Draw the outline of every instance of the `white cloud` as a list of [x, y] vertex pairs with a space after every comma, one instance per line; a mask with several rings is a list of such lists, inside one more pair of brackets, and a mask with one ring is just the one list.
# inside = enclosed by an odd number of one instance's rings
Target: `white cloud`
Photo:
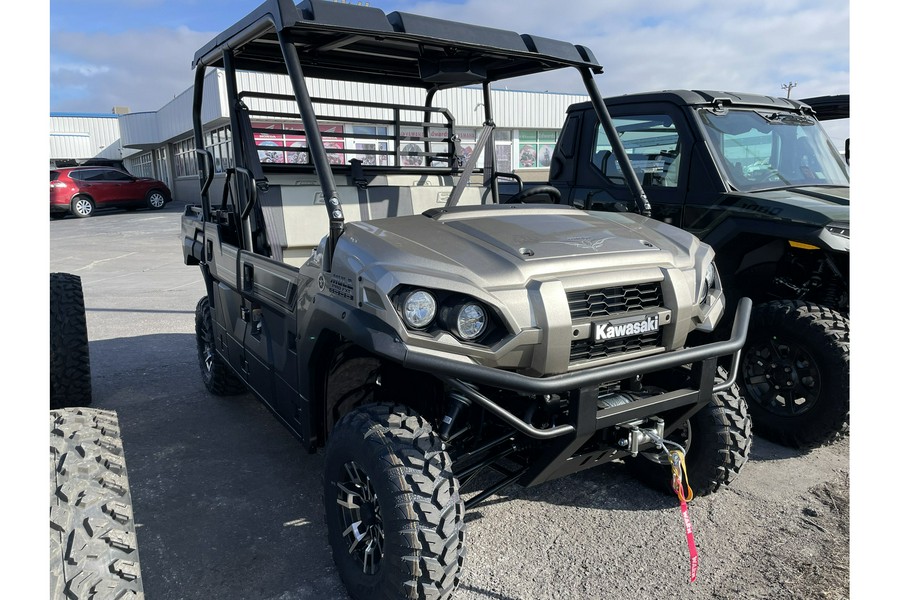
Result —
[[[670, 88], [701, 88], [783, 95], [781, 83], [798, 82], [792, 97], [845, 93], [849, 88], [849, 2], [845, 0], [765, 0], [712, 3], [699, 0], [645, 0], [641, 3], [606, 0], [572, 0], [554, 5], [544, 0], [520, 0], [514, 4], [499, 0], [467, 0], [460, 4], [436, 2], [394, 2], [405, 11], [562, 39], [589, 46], [607, 72], [597, 80], [604, 95]], [[192, 84], [191, 60], [195, 51], [215, 35], [182, 28], [92, 35], [55, 30], [51, 38], [51, 99], [61, 99], [51, 109], [103, 111], [114, 105], [128, 105], [134, 110], [156, 110]], [[565, 84], [556, 76], [538, 81], [510, 82], [510, 88], [582, 92], [577, 76]], [[87, 69], [82, 73], [95, 95], [65, 101], [65, 86], [85, 83], [66, 67], [79, 64]]]
[[[134, 111], [156, 110], [194, 83], [191, 62], [195, 51], [212, 38], [216, 34], [197, 32], [181, 28], [176, 30], [162, 29], [143, 31], [125, 31], [113, 34], [89, 34], [70, 32], [54, 32], [51, 42], [50, 90], [53, 110], [100, 112], [108, 111], [112, 106], [128, 106]], [[69, 87], [86, 86], [90, 89], [91, 94], [70, 98]]]

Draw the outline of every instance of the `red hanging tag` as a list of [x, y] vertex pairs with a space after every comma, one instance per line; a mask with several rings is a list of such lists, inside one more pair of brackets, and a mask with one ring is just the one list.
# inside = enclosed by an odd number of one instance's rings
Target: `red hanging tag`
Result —
[[695, 544], [692, 524], [688, 512], [687, 504], [682, 498], [681, 503], [681, 511], [685, 527], [690, 559], [690, 583], [696, 580], [699, 563], [699, 554]]
[[690, 582], [692, 583], [696, 580], [699, 563], [699, 555], [695, 543], [692, 524], [688, 513], [687, 502], [693, 499], [693, 492], [688, 483], [686, 496], [681, 476], [683, 468], [686, 481], [687, 475], [683, 453], [676, 451], [670, 454], [670, 461], [672, 465], [673, 478], [672, 483], [673, 490], [679, 498], [682, 516], [685, 527], [690, 560]]

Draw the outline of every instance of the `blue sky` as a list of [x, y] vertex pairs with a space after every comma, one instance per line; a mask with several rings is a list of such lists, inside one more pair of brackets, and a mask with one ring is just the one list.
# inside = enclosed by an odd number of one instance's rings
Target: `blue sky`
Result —
[[[718, 2], [703, 0], [644, 0], [640, 2], [617, 0], [573, 0], [555, 4], [542, 0], [369, 1], [386, 12], [398, 10], [487, 25], [572, 41], [591, 47], [607, 72], [598, 79], [603, 95], [679, 87], [717, 89], [784, 95], [783, 83], [796, 82], [792, 97], [845, 93], [849, 90], [850, 9], [848, 0], [765, 0]], [[196, 49], [259, 4], [259, 0], [50, 0], [49, 27], [50, 112], [109, 112], [113, 106], [127, 106], [133, 111], [157, 110], [192, 84], [191, 59]], [[521, 89], [554, 87], [554, 83], [523, 81]], [[582, 91], [568, 84], [552, 91]], [[565, 8], [551, 13], [550, 6]]]

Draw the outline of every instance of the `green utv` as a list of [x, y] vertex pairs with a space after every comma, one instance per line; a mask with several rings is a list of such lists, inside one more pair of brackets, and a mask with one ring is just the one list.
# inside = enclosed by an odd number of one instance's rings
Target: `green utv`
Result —
[[[207, 390], [220, 396], [250, 389], [311, 452], [324, 447], [324, 509], [334, 561], [352, 598], [449, 598], [460, 581], [466, 550], [464, 506], [472, 508], [510, 484], [531, 486], [616, 460], [625, 460], [646, 482], [665, 490], [671, 483], [670, 450], [683, 447], [694, 492], [706, 495], [733, 481], [747, 459], [752, 439], [747, 406], [719, 359], [737, 356], [745, 340], [752, 301], [736, 300], [736, 316], [728, 339], [687, 347], [690, 332], [714, 330], [726, 308], [712, 249], [682, 229], [638, 215], [594, 212], [537, 200], [542, 195], [526, 192], [500, 203], [493, 139], [492, 83], [559, 69], [578, 74], [605, 123], [609, 122], [593, 77], [602, 70], [590, 49], [557, 40], [368, 7], [309, 0], [298, 4], [269, 0], [196, 53], [193, 124], [201, 181], [201, 204], [184, 209], [182, 235], [185, 263], [201, 268], [208, 292], [196, 308], [197, 349]], [[220, 67], [227, 90], [234, 158], [221, 189], [213, 193], [214, 157], [204, 146], [203, 107], [205, 72]], [[453, 114], [435, 101], [472, 84], [486, 116], [471, 156], [463, 153]], [[310, 96], [308, 78], [353, 84], [358, 100]], [[373, 141], [361, 160], [340, 141], [350, 128]], [[287, 93], [261, 92], [251, 84], [280, 75]], [[390, 89], [417, 102], [389, 103], [369, 99], [391, 97]], [[261, 139], [275, 130], [284, 136], [280, 144]], [[265, 162], [269, 152], [282, 152], [282, 162]]]
[[[564, 204], [592, 210], [647, 210], [631, 201], [630, 173], [623, 173], [613, 146], [624, 145], [629, 161], [651, 202], [653, 218], [686, 229], [714, 248], [725, 291], [730, 295], [750, 297], [754, 303], [748, 337], [737, 372], [742, 393], [746, 396], [757, 433], [785, 445], [810, 448], [832, 440], [849, 430], [849, 177], [847, 166], [815, 117], [838, 118], [849, 116], [849, 94], [809, 99], [818, 111], [801, 101], [742, 93], [711, 91], [671, 90], [623, 95], [604, 99], [614, 127], [611, 132], [589, 102], [570, 106], [549, 171], [549, 182], [529, 182], [528, 187], [552, 186]], [[518, 187], [506, 184], [501, 197], [521, 192]], [[729, 309], [723, 322], [727, 325], [734, 311]]]

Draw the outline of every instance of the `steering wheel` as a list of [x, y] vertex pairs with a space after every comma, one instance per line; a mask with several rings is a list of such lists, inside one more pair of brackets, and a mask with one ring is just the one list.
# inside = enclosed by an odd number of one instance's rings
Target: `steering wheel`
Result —
[[534, 202], [538, 200], [526, 200], [529, 198], [542, 195], [547, 195], [552, 203], [557, 204], [561, 203], [561, 193], [556, 187], [548, 185], [542, 185], [525, 189], [516, 193], [505, 200], [503, 204]]

